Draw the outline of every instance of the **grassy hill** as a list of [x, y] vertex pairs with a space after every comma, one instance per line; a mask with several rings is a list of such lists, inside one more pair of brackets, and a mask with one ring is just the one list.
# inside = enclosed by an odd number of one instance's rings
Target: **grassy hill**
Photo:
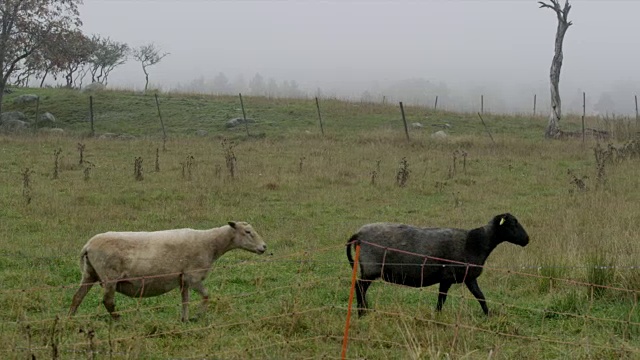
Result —
[[[6, 97], [5, 110], [18, 110], [35, 117], [35, 104], [14, 105], [13, 97], [32, 92], [41, 95], [40, 112], [53, 112], [65, 134], [0, 134], [0, 309], [0, 358], [52, 357], [56, 350], [60, 358], [236, 359], [339, 358], [352, 273], [344, 253], [344, 242], [363, 224], [379, 221], [403, 222], [417, 225], [469, 228], [482, 226], [498, 213], [512, 212], [528, 230], [532, 242], [524, 248], [502, 243], [490, 257], [479, 283], [494, 314], [486, 319], [474, 298], [464, 287], [454, 286], [441, 314], [434, 311], [438, 286], [417, 290], [376, 282], [367, 295], [375, 311], [363, 318], [352, 318], [348, 358], [495, 359], [523, 358], [630, 359], [640, 357], [639, 266], [640, 203], [638, 157], [612, 156], [600, 170], [594, 154], [596, 140], [543, 141], [544, 118], [484, 115], [496, 143], [491, 142], [477, 115], [437, 112], [417, 107], [406, 108], [408, 122], [421, 122], [425, 129], [412, 129], [407, 143], [398, 106], [321, 100], [326, 136], [320, 134], [314, 100], [244, 98], [248, 117], [255, 119], [248, 138], [243, 127], [226, 129], [225, 121], [242, 115], [238, 98], [180, 94], [159, 94], [159, 102], [169, 137], [164, 151], [154, 95], [110, 91], [94, 94], [96, 132], [135, 135], [131, 140], [103, 140], [87, 137], [88, 95], [67, 89], [20, 89]], [[232, 220], [248, 220], [264, 238], [272, 253], [261, 257], [238, 250], [225, 255], [215, 265], [205, 284], [213, 296], [209, 310], [198, 310], [198, 296], [194, 294], [191, 314], [197, 318], [186, 324], [179, 323], [179, 292], [148, 299], [132, 299], [116, 294], [116, 305], [123, 318], [113, 323], [101, 304], [100, 288], [93, 288], [73, 319], [65, 316], [79, 281], [78, 252], [93, 234], [111, 230], [154, 230], [185, 227], [210, 229]], [[636, 133], [632, 126], [587, 119], [588, 125], [614, 131], [616, 147]], [[432, 140], [429, 135], [445, 122], [451, 125], [447, 140]], [[143, 158], [143, 181], [134, 178], [134, 161]], [[397, 184], [401, 167], [409, 172], [404, 187]], [[577, 130], [579, 119], [569, 118], [563, 127]], [[576, 177], [586, 182], [586, 191], [578, 187]], [[78, 143], [85, 146], [81, 165]], [[194, 136], [199, 129], [208, 131], [208, 136]]]
[[[36, 104], [14, 104], [13, 99], [24, 94], [38, 94], [41, 99], [39, 111], [52, 113], [59, 121], [62, 128], [80, 133], [88, 133], [90, 129], [89, 118], [89, 95], [93, 96], [95, 129], [97, 133], [125, 133], [137, 136], [161, 136], [162, 132], [153, 93], [144, 94], [125, 91], [106, 91], [89, 94], [67, 89], [18, 89], [5, 97], [5, 111], [23, 111], [31, 120], [35, 118]], [[235, 132], [229, 132], [225, 126], [227, 120], [242, 116], [239, 97], [192, 94], [182, 94], [160, 93], [159, 97], [160, 109], [168, 135], [193, 135], [200, 129], [222, 136], [234, 136]], [[280, 135], [305, 131], [320, 132], [315, 99], [281, 99], [244, 96], [246, 116], [256, 121], [249, 129], [252, 135]], [[326, 133], [334, 137], [349, 136], [355, 132], [379, 129], [389, 129], [404, 131], [398, 104], [356, 103], [342, 101], [335, 99], [321, 99], [320, 105]], [[448, 132], [458, 135], [478, 134], [485, 131], [477, 115], [434, 111], [420, 107], [406, 107], [407, 123], [419, 122], [425, 125], [427, 131], [440, 128], [429, 126], [447, 123], [453, 126]], [[517, 133], [526, 138], [539, 138], [544, 129], [544, 121], [531, 121], [531, 117], [494, 115], [485, 115], [485, 119], [495, 134]], [[242, 126], [234, 130], [238, 135], [246, 132]]]

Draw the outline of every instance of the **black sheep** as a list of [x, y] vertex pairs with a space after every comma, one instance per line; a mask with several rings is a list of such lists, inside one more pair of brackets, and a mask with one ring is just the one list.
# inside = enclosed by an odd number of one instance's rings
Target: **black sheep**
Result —
[[363, 315], [368, 307], [366, 299], [366, 292], [372, 281], [381, 277], [388, 282], [415, 287], [424, 287], [439, 283], [439, 294], [436, 309], [440, 311], [446, 299], [448, 291], [452, 284], [463, 282], [479, 302], [484, 314], [489, 315], [484, 296], [477, 283], [477, 279], [487, 258], [497, 245], [505, 241], [525, 247], [529, 241], [529, 236], [513, 215], [506, 213], [494, 217], [487, 225], [470, 230], [447, 228], [421, 228], [403, 224], [387, 223], [377, 223], [364, 225], [348, 240], [346, 252], [352, 267], [354, 263], [350, 248], [358, 243], [361, 247], [360, 254], [360, 277], [356, 285], [357, 304], [359, 316]]

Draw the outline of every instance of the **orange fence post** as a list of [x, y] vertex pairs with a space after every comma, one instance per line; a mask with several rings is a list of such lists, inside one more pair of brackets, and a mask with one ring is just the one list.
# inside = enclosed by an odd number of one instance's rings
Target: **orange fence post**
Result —
[[341, 360], [346, 358], [346, 354], [348, 342], [348, 335], [351, 315], [353, 298], [354, 296], [356, 282], [357, 272], [359, 261], [360, 245], [357, 243], [354, 262], [352, 274], [352, 277], [348, 307], [345, 328], [342, 346]]

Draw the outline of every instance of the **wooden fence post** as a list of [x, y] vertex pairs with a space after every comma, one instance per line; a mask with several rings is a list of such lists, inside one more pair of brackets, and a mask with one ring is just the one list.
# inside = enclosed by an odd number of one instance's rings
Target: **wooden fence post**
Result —
[[39, 95], [36, 99], [36, 109], [35, 114], [34, 129], [34, 133], [37, 133], [38, 120], [39, 116], [39, 109], [40, 101], [40, 97]]
[[166, 151], [166, 141], [167, 137], [166, 132], [160, 110], [159, 102], [157, 92], [155, 95], [155, 99], [157, 107], [158, 113], [159, 118], [163, 132], [163, 151]]
[[90, 121], [91, 132], [90, 133], [91, 137], [95, 137], [94, 120], [93, 99], [93, 96], [90, 96], [89, 99]]
[[639, 120], [640, 121], [638, 109], [638, 98], [636, 94], [635, 97], [635, 107], [636, 123], [636, 127], [640, 126]]
[[402, 117], [403, 122], [406, 136], [407, 141], [411, 140], [410, 139], [409, 136], [407, 123], [406, 121], [404, 109], [403, 104], [402, 102], [399, 102], [401, 111]]
[[243, 115], [243, 118], [247, 135], [248, 136], [250, 136], [249, 132], [248, 127], [247, 121], [246, 114], [241, 93], [239, 93], [240, 103], [241, 101], [241, 107]]
[[321, 132], [324, 137], [324, 133], [322, 119], [320, 110], [318, 97], [315, 97], [316, 104], [318, 115], [321, 131]]
[[586, 107], [586, 92], [583, 92], [583, 112], [581, 120], [582, 124], [582, 141], [584, 145], [585, 139], [585, 125]]

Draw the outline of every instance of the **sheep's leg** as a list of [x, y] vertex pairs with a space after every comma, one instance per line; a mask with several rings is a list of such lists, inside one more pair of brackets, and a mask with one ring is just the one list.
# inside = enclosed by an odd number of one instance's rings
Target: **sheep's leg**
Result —
[[439, 285], [439, 291], [436, 309], [437, 311], [441, 311], [444, 304], [446, 300], [447, 296], [449, 290], [452, 285], [452, 282], [446, 281], [441, 281]]
[[184, 282], [184, 277], [182, 277], [181, 282], [181, 287], [182, 309], [182, 316], [181, 320], [184, 322], [188, 322], [188, 316], [189, 294], [189, 285], [185, 280]]
[[486, 304], [485, 297], [481, 290], [480, 289], [476, 279], [471, 279], [473, 280], [467, 280], [465, 283], [468, 288], [470, 291], [475, 297], [479, 302], [485, 315], [489, 315], [489, 311], [487, 306]]
[[84, 275], [79, 288], [74, 295], [72, 301], [69, 313], [69, 316], [73, 316], [76, 312], [79, 306], [82, 302], [84, 298], [87, 294], [94, 284], [96, 280], [92, 278], [92, 277], [88, 275]]
[[201, 296], [202, 296], [202, 306], [203, 310], [206, 310], [209, 302], [209, 295], [207, 291], [204, 287], [201, 281], [196, 283], [192, 284], [193, 289]]
[[356, 295], [358, 311], [358, 315], [361, 316], [365, 315], [367, 310], [368, 306], [366, 299], [366, 292], [372, 281], [368, 280], [358, 279], [356, 285]]
[[118, 319], [120, 315], [115, 312], [115, 294], [117, 285], [117, 281], [106, 281], [103, 283], [104, 291], [103, 300], [103, 304], [112, 317], [114, 319]]

